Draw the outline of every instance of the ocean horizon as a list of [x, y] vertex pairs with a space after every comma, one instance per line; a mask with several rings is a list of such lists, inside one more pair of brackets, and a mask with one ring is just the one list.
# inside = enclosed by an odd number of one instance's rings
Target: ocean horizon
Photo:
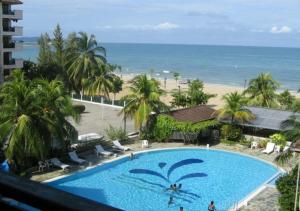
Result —
[[[151, 68], [155, 71], [156, 77], [163, 77], [172, 78], [172, 72], [179, 72], [182, 79], [199, 79], [207, 83], [211, 83], [234, 86], [243, 86], [251, 79], [255, 77], [262, 72], [268, 72], [272, 74], [274, 78], [281, 83], [281, 89], [289, 89], [294, 91], [300, 89], [300, 48], [270, 47], [248, 46], [238, 46], [186, 44], [159, 44], [149, 43], [145, 44], [141, 43], [100, 43], [106, 48], [108, 62], [122, 66], [122, 73], [127, 74], [150, 73]], [[24, 42], [22, 50], [15, 53], [16, 57], [30, 60], [36, 62], [38, 53], [38, 44], [34, 42]]]

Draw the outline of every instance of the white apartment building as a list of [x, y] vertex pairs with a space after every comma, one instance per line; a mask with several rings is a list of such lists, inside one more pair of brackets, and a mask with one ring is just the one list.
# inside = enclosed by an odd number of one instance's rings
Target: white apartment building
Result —
[[22, 2], [18, 0], [0, 0], [0, 84], [3, 83], [5, 75], [9, 75], [11, 70], [17, 68], [23, 68], [23, 60], [19, 59], [13, 58], [13, 52], [22, 48], [22, 43], [16, 42], [13, 41], [13, 36], [23, 36], [23, 28], [15, 25], [16, 22], [23, 19], [23, 10], [13, 10], [13, 6], [18, 4], [22, 4]]

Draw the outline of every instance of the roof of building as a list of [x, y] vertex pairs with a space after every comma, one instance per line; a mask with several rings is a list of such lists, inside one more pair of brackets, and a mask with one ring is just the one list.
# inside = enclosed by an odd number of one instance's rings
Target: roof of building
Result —
[[299, 154], [300, 150], [300, 139], [295, 142], [294, 143], [292, 146], [292, 150], [295, 152], [298, 152]]
[[214, 119], [216, 117], [215, 110], [209, 106], [205, 105], [201, 105], [193, 107], [189, 108], [186, 108], [175, 110], [170, 111], [169, 115], [171, 116], [178, 121], [189, 122], [193, 123], [197, 123], [202, 121]]
[[293, 112], [276, 109], [265, 108], [259, 107], [246, 106], [247, 110], [248, 108], [256, 118], [253, 120], [249, 122], [245, 123], [241, 123], [240, 125], [266, 129], [273, 130], [281, 130], [281, 126], [282, 122], [288, 119], [294, 114]]
[[22, 1], [18, 0], [2, 0], [2, 3], [13, 4], [22, 4]]

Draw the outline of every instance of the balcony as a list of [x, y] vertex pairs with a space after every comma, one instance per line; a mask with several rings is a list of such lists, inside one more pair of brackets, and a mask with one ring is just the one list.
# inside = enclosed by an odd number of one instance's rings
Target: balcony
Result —
[[23, 27], [17, 26], [13, 27], [3, 27], [3, 35], [6, 36], [4, 35], [9, 36], [22, 36], [23, 34]]
[[12, 69], [23, 68], [23, 60], [21, 59], [11, 59], [11, 60], [4, 62], [4, 69]]
[[8, 52], [22, 50], [23, 45], [21, 44], [23, 43], [15, 42], [7, 42], [9, 43], [4, 43], [3, 46], [3, 52]]
[[23, 11], [21, 10], [6, 10], [8, 11], [3, 11], [3, 15], [2, 17], [4, 18], [16, 20], [22, 20], [23, 18]]

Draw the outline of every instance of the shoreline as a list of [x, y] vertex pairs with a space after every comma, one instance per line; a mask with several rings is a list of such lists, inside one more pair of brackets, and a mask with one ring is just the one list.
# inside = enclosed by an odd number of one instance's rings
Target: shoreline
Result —
[[[244, 87], [240, 86], [229, 85], [223, 84], [213, 83], [209, 83], [203, 82], [204, 84], [204, 92], [210, 94], [217, 94], [217, 96], [209, 100], [208, 105], [210, 105], [217, 109], [221, 108], [223, 104], [223, 102], [222, 98], [225, 94], [236, 91], [240, 93], [244, 91]], [[183, 91], [187, 90], [188, 86], [187, 84], [181, 84], [178, 82], [182, 79], [180, 79], [176, 82], [174, 78], [168, 78], [166, 82], [166, 87], [164, 87], [164, 79], [160, 77], [155, 76], [152, 78], [154, 78], [160, 82], [161, 88], [167, 93], [163, 96], [162, 97], [162, 101], [169, 105], [172, 98], [171, 94], [172, 90], [178, 89], [179, 87]], [[122, 97], [128, 93], [129, 84], [128, 82], [138, 74], [131, 73], [127, 74], [121, 73], [123, 74], [116, 74], [119, 76], [124, 80], [124, 87], [122, 91], [116, 95], [116, 99], [118, 99]], [[293, 90], [289, 90], [293, 95], [299, 98], [300, 94]], [[148, 77], [150, 77], [150, 74], [147, 74]], [[112, 94], [110, 97], [113, 98]]]

